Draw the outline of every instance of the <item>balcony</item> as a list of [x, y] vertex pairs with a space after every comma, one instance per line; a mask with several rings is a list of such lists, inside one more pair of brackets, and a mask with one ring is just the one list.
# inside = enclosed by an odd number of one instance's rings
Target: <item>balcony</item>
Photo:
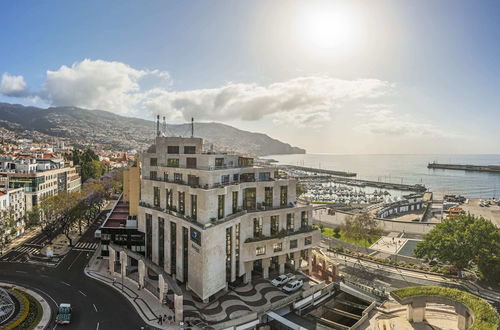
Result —
[[148, 176], [145, 176], [141, 178], [144, 180], [149, 180], [161, 182], [171, 183], [183, 185], [188, 186], [192, 188], [202, 189], [207, 190], [221, 188], [232, 185], [237, 185], [248, 182], [265, 182], [276, 181], [272, 178], [271, 178], [264, 180], [241, 181], [237, 181], [221, 183], [207, 184], [190, 184], [190, 183], [183, 180], [164, 180], [166, 179], [160, 177], [154, 178], [152, 178]]
[[189, 216], [180, 213], [174, 210], [165, 209], [161, 207], [155, 206], [141, 201], [138, 206], [140, 206], [165, 213], [185, 220], [197, 226], [202, 229], [206, 229], [206, 228], [226, 222], [246, 214], [246, 210], [240, 210], [237, 212], [229, 215], [221, 219], [212, 218], [210, 223], [205, 224], [201, 223]]
[[284, 229], [281, 230], [278, 234], [270, 236], [261, 235], [261, 236], [250, 238], [245, 239], [245, 243], [250, 243], [257, 242], [274, 239], [282, 239], [286, 237], [290, 237], [296, 235], [313, 232], [317, 230], [319, 230], [312, 227], [314, 226], [307, 226], [299, 228], [297, 231], [288, 231]]

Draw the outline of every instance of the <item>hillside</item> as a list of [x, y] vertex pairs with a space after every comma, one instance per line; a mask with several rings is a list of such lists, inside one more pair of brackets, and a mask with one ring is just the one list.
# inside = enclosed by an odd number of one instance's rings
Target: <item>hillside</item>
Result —
[[[94, 145], [106, 148], [121, 150], [142, 150], [151, 144], [155, 134], [155, 122], [147, 120], [120, 116], [103, 110], [89, 110], [73, 107], [53, 107], [46, 109], [4, 103], [0, 103], [0, 127], [24, 136], [37, 137], [43, 138], [49, 136], [67, 139], [75, 145]], [[220, 123], [195, 123], [195, 136], [204, 138], [206, 143], [213, 145], [214, 150], [252, 153], [259, 156], [277, 154], [305, 153], [304, 149], [294, 147], [261, 133], [255, 133], [242, 130]], [[191, 127], [187, 124], [179, 125], [167, 125], [167, 130], [170, 135], [181, 136], [189, 136]]]

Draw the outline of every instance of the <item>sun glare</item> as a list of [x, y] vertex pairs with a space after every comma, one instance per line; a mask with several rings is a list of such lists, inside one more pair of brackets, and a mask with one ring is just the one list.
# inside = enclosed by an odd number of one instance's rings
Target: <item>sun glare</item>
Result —
[[310, 51], [316, 53], [326, 53], [328, 54], [350, 52], [359, 41], [359, 23], [356, 16], [350, 11], [343, 8], [324, 8], [308, 7], [301, 10], [299, 14], [298, 27], [300, 43]]

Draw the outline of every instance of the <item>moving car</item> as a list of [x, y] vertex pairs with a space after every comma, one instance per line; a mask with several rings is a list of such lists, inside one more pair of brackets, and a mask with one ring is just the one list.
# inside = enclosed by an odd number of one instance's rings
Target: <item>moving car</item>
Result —
[[294, 279], [295, 279], [295, 275], [291, 273], [289, 273], [285, 275], [281, 275], [277, 277], [271, 281], [272, 285], [279, 287]]
[[283, 287], [283, 291], [290, 293], [299, 290], [303, 285], [303, 280], [299, 279], [300, 280], [295, 280], [291, 282], [290, 282]]
[[61, 303], [58, 308], [56, 319], [56, 324], [69, 324], [70, 322], [72, 308], [71, 310], [71, 305], [67, 303]]

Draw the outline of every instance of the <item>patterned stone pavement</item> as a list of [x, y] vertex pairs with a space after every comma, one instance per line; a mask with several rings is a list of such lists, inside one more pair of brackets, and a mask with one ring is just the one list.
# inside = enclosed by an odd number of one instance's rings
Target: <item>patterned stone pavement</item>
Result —
[[239, 317], [249, 313], [257, 307], [263, 306], [268, 303], [273, 303], [288, 296], [277, 288], [273, 286], [269, 281], [261, 279], [256, 279], [250, 283], [240, 287], [230, 290], [225, 294], [213, 301], [208, 303], [203, 303], [197, 299], [188, 294], [184, 294], [184, 316], [190, 318], [195, 318], [200, 319], [209, 324], [213, 324], [225, 321]]

